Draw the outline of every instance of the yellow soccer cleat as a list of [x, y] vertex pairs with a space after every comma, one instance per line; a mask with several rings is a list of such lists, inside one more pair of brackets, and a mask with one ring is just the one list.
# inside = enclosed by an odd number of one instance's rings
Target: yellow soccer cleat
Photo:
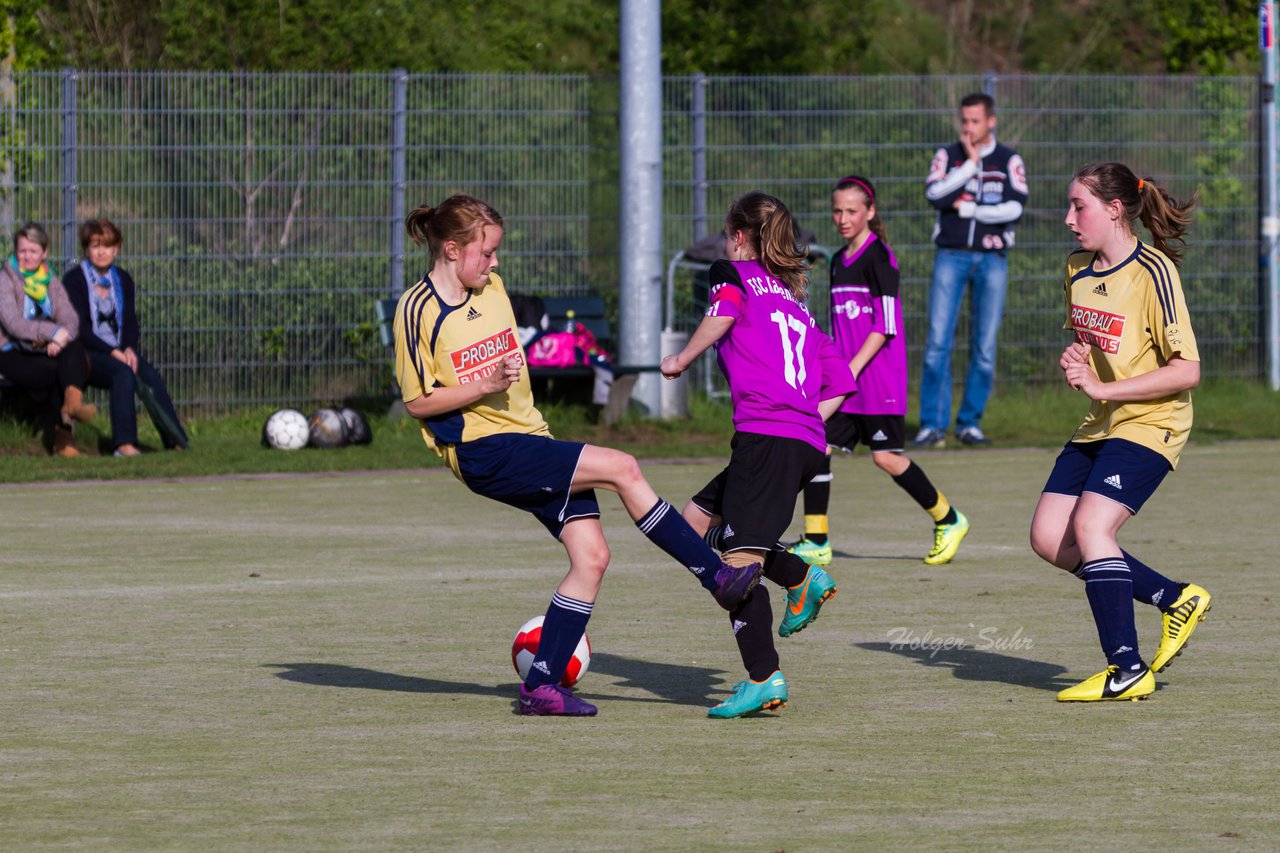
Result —
[[957, 552], [961, 543], [969, 531], [970, 526], [966, 516], [962, 513], [956, 510], [957, 519], [954, 523], [946, 525], [935, 525], [935, 543], [933, 548], [924, 559], [924, 563], [930, 565], [940, 565], [950, 562]]
[[1062, 702], [1083, 701], [1135, 700], [1143, 699], [1155, 691], [1156, 682], [1152, 670], [1144, 666], [1140, 672], [1121, 672], [1118, 667], [1112, 665], [1102, 672], [1076, 685], [1058, 693], [1057, 700]]
[[1183, 587], [1181, 594], [1170, 610], [1163, 614], [1162, 638], [1151, 667], [1154, 672], [1161, 672], [1182, 652], [1199, 622], [1204, 620], [1211, 606], [1211, 594], [1199, 585], [1192, 583]]

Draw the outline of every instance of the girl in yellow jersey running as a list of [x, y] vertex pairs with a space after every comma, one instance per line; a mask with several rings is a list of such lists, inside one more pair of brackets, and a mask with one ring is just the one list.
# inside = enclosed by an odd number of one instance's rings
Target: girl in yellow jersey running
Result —
[[[1209, 609], [1210, 595], [1202, 586], [1170, 580], [1120, 548], [1117, 532], [1142, 506], [1177, 463], [1192, 423], [1191, 391], [1200, 381], [1199, 357], [1176, 265], [1197, 197], [1183, 204], [1121, 163], [1095, 163], [1079, 168], [1069, 186], [1066, 223], [1081, 247], [1068, 258], [1065, 286], [1067, 322], [1075, 337], [1059, 359], [1068, 384], [1092, 400], [1090, 411], [1058, 458], [1039, 501], [1031, 524], [1031, 544], [1039, 557], [1085, 580], [1085, 590], [1109, 666], [1102, 672], [1058, 694], [1059, 701], [1140, 699], [1155, 691], [1155, 675], [1180, 654], [1194, 628]], [[1163, 610], [1163, 635], [1150, 667], [1139, 653], [1133, 606], [1134, 598]], [[1135, 237], [1133, 225], [1140, 218], [1155, 243], [1151, 247]]]

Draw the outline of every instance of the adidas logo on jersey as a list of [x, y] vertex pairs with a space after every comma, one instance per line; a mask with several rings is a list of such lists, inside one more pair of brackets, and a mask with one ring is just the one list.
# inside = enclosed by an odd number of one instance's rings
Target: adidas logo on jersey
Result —
[[1104, 479], [1104, 482], [1108, 485], [1118, 490], [1122, 489], [1120, 477], [1118, 474], [1112, 475]]
[[746, 623], [743, 621], [735, 620], [732, 627], [732, 630], [735, 636], [742, 627], [745, 627]]
[[1108, 296], [1106, 286], [1104, 281], [1092, 290], [1092, 293], [1104, 296]]
[[466, 317], [468, 321], [480, 318], [482, 316], [481, 313], [476, 310], [474, 306], [470, 306], [468, 310]]
[[882, 430], [877, 430], [875, 434], [871, 437], [873, 441], [886, 441], [887, 437]]

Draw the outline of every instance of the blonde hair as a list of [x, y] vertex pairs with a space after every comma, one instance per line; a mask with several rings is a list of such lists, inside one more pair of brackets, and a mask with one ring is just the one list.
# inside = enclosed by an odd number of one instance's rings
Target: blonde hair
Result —
[[799, 228], [787, 207], [778, 199], [761, 192], [751, 192], [732, 202], [726, 217], [726, 228], [730, 234], [741, 231], [756, 250], [765, 269], [788, 285], [796, 299], [803, 302], [807, 297], [808, 271], [808, 247], [803, 245]]
[[1192, 212], [1199, 200], [1198, 190], [1186, 203], [1180, 203], [1164, 189], [1156, 185], [1151, 178], [1138, 178], [1126, 165], [1116, 162], [1097, 162], [1080, 167], [1072, 177], [1105, 203], [1118, 199], [1122, 205], [1126, 221], [1132, 232], [1134, 220], [1140, 219], [1151, 234], [1155, 247], [1177, 264], [1181, 261], [1187, 232], [1194, 217]]
[[503, 227], [503, 220], [496, 210], [485, 202], [465, 194], [455, 194], [436, 206], [420, 206], [407, 215], [405, 221], [406, 232], [416, 244], [426, 245], [433, 261], [438, 257], [441, 249], [446, 242], [453, 241], [461, 245], [471, 242], [481, 235], [485, 226]]

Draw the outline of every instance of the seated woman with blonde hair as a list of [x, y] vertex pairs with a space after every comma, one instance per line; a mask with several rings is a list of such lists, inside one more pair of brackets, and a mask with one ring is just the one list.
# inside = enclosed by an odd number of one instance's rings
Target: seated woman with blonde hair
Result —
[[79, 320], [62, 284], [45, 263], [48, 254], [49, 236], [41, 225], [29, 222], [21, 226], [14, 235], [14, 251], [0, 269], [0, 373], [24, 390], [47, 399], [43, 417], [45, 427], [53, 431], [53, 453], [66, 457], [81, 455], [74, 445], [73, 420], [89, 421], [97, 411], [93, 405], [84, 402], [83, 395], [88, 373], [88, 364], [83, 345], [79, 338]]

